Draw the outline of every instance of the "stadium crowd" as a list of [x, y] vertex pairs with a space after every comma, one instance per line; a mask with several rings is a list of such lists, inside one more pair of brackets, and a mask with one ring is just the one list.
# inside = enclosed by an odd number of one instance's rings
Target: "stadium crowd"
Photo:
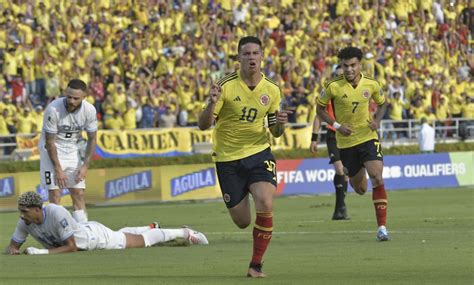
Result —
[[0, 67], [2, 74], [0, 81], [0, 135], [12, 133], [32, 133], [41, 130], [43, 108], [53, 99], [60, 96], [70, 78], [80, 78], [91, 87], [87, 100], [96, 106], [101, 129], [126, 129], [181, 126], [194, 126], [211, 83], [238, 68], [235, 52], [238, 39], [246, 35], [257, 35], [262, 39], [265, 49], [264, 72], [282, 86], [285, 107], [295, 109], [291, 122], [309, 124], [315, 116], [315, 98], [337, 64], [337, 50], [349, 45], [359, 46], [364, 51], [363, 72], [379, 80], [386, 91], [390, 106], [385, 118], [395, 120], [426, 117], [429, 121], [463, 117], [474, 118], [474, 61], [473, 56], [474, 10], [469, 0], [351, 0], [298, 1], [248, 0], [140, 0], [11, 0], [0, 2]]

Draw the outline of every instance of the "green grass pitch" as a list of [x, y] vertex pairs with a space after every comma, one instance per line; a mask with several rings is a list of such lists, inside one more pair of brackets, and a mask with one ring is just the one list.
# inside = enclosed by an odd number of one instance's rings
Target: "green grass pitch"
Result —
[[[362, 197], [351, 193], [346, 200], [351, 221], [330, 221], [334, 203], [334, 196], [281, 197], [275, 199], [274, 230], [273, 238], [265, 257], [264, 270], [269, 277], [257, 280], [250, 279], [245, 276], [251, 253], [251, 227], [241, 231], [233, 225], [222, 202], [170, 203], [109, 207], [89, 208], [89, 218], [100, 222], [113, 229], [129, 226], [145, 225], [158, 219], [165, 228], [179, 227], [185, 224], [205, 233], [210, 241], [210, 246], [162, 246], [140, 249], [86, 252], [41, 256], [14, 256], [0, 255], [0, 284], [239, 284], [474, 284], [474, 187], [453, 189], [394, 191], [389, 193], [388, 227], [393, 241], [380, 243], [375, 241], [376, 222], [370, 193]], [[7, 245], [16, 225], [18, 213], [0, 213], [0, 239], [2, 250]], [[31, 237], [23, 247], [38, 245]]]

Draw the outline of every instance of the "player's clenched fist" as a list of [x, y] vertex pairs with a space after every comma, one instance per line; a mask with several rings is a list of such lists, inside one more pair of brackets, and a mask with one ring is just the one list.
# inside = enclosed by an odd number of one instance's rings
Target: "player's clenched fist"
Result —
[[276, 122], [280, 124], [284, 124], [288, 123], [288, 114], [292, 114], [293, 112], [290, 110], [280, 110], [275, 112], [276, 118]]
[[209, 95], [209, 103], [214, 104], [215, 104], [220, 97], [221, 95], [221, 87], [218, 85], [214, 83], [211, 86], [210, 92]]

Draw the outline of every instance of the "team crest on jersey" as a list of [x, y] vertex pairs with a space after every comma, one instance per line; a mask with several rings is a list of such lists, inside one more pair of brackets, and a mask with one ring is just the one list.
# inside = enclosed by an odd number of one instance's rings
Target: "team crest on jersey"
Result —
[[61, 220], [60, 223], [63, 228], [66, 228], [68, 226], [68, 222], [67, 222], [66, 218], [65, 218]]
[[369, 99], [370, 95], [369, 91], [368, 90], [364, 90], [363, 92], [363, 96], [365, 99]]
[[269, 104], [270, 98], [267, 94], [262, 94], [260, 97], [260, 102], [263, 106], [267, 106]]

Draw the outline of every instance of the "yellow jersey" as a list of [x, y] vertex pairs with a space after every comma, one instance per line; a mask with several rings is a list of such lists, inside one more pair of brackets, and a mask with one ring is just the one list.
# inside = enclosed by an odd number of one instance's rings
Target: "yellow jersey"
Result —
[[348, 148], [365, 142], [374, 139], [378, 139], [378, 135], [376, 131], [372, 131], [369, 127], [369, 121], [373, 120], [369, 111], [369, 103], [372, 98], [378, 105], [383, 105], [385, 101], [383, 91], [378, 81], [370, 77], [361, 74], [361, 78], [356, 88], [355, 88], [345, 79], [344, 75], [339, 76], [331, 80], [326, 83], [322, 92], [318, 98], [318, 104], [325, 107], [331, 102], [333, 107], [336, 121], [341, 124], [349, 127], [354, 132], [349, 136], [344, 136], [337, 131], [336, 134], [337, 147], [341, 149]]
[[251, 90], [241, 78], [239, 71], [229, 74], [216, 83], [221, 87], [222, 92], [220, 97], [216, 104], [213, 115], [216, 120], [216, 125], [213, 132], [213, 161], [218, 162], [231, 161], [244, 158], [262, 151], [270, 146], [270, 138], [265, 126], [265, 120], [270, 116], [271, 118], [278, 109], [279, 111], [282, 95], [280, 87], [274, 82], [263, 74], [259, 83]]

